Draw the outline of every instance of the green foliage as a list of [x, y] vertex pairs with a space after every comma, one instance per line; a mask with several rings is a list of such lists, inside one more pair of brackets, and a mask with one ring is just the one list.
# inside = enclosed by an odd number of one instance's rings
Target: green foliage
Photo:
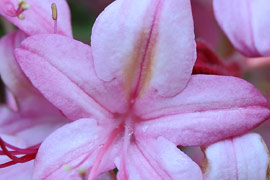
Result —
[[69, 3], [71, 11], [72, 19], [72, 26], [74, 38], [85, 43], [89, 44], [90, 42], [91, 30], [93, 25], [96, 18], [97, 17], [92, 16], [87, 7], [80, 3], [78, 3], [74, 1], [70, 2]]

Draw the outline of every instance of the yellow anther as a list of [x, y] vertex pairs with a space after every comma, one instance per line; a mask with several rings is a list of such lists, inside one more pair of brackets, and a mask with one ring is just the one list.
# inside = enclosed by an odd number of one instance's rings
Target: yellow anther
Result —
[[80, 177], [84, 178], [85, 176], [86, 178], [87, 171], [86, 173], [86, 169], [80, 169], [78, 173], [79, 173]]
[[72, 167], [68, 165], [64, 165], [64, 167], [63, 167], [65, 171], [71, 171], [72, 169]]
[[18, 17], [20, 20], [24, 20], [25, 18], [24, 13], [23, 15], [22, 13], [18, 15]]
[[18, 2], [19, 4], [24, 3], [26, 3], [26, 1], [24, 0], [18, 0]]
[[30, 4], [24, 3], [22, 3], [21, 6], [22, 9], [25, 10], [29, 9], [30, 8]]
[[52, 11], [52, 18], [53, 20], [57, 20], [57, 7], [55, 3], [52, 3], [51, 7]]

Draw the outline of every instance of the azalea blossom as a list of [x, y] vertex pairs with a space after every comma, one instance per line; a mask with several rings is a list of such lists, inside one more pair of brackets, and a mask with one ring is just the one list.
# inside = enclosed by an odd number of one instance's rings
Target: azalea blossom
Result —
[[204, 178], [198, 165], [176, 147], [176, 145], [189, 146], [198, 146], [207, 145], [223, 139], [242, 134], [258, 125], [265, 119], [269, 117], [269, 111], [266, 106], [266, 100], [255, 87], [243, 80], [233, 77], [206, 75], [190, 75], [196, 58], [196, 52], [190, 3], [188, 0], [155, 1], [117, 0], [105, 9], [94, 25], [91, 43], [92, 47], [60, 35], [37, 35], [27, 38], [15, 52], [16, 58], [26, 75], [40, 92], [70, 119], [76, 121], [60, 128], [50, 135], [42, 144], [36, 157], [33, 179], [74, 179], [78, 178], [95, 179], [101, 174], [118, 167], [117, 179], [190, 179], [198, 180]]
[[[9, 1], [1, 0], [0, 13], [11, 22], [18, 26], [21, 29], [10, 33], [1, 38], [0, 43], [0, 54], [1, 58], [0, 65], [0, 75], [6, 87], [7, 97], [6, 96], [7, 105], [0, 105], [0, 118], [1, 150], [0, 167], [5, 169], [0, 169], [1, 177], [5, 178], [9, 177], [16, 178], [30, 177], [32, 172], [33, 162], [24, 164], [20, 164], [10, 167], [9, 166], [18, 163], [26, 162], [34, 158], [39, 144], [55, 129], [68, 122], [68, 120], [36, 90], [25, 76], [18, 65], [14, 57], [13, 50], [17, 48], [23, 39], [30, 35], [45, 33], [60, 33], [67, 36], [72, 36], [69, 11], [67, 4], [64, 0], [60, 0], [54, 1], [61, 6], [59, 16], [62, 16], [57, 25], [57, 29], [55, 32], [55, 23], [51, 16], [51, 1], [42, 1], [42, 3], [35, 1]], [[23, 143], [23, 147], [18, 147], [16, 142], [9, 140], [18, 139]], [[20, 174], [21, 170], [25, 176], [14, 176], [14, 172]], [[8, 158], [3, 156], [11, 155], [13, 153], [16, 157]], [[24, 19], [19, 19], [22, 12], [24, 15]], [[20, 161], [17, 157], [25, 156]], [[33, 150], [33, 145], [37, 145]], [[4, 148], [7, 148], [7, 152], [5, 152]], [[10, 136], [13, 138], [4, 138]], [[35, 13], [40, 10], [40, 13]]]
[[254, 180], [262, 180], [269, 179], [269, 174], [267, 171], [269, 164], [269, 153], [265, 144], [261, 143], [262, 139], [259, 135], [254, 133], [250, 133], [242, 136], [233, 138], [218, 142], [209, 146], [205, 150], [205, 152], [207, 159], [205, 159], [203, 170], [204, 170], [204, 179], [207, 180], [237, 179]]
[[221, 27], [228, 37], [236, 49], [245, 55], [251, 57], [270, 56], [270, 19], [268, 18], [270, 14], [270, 4], [269, 0], [247, 0], [243, 1], [227, 0], [213, 0], [213, 5], [216, 18]]

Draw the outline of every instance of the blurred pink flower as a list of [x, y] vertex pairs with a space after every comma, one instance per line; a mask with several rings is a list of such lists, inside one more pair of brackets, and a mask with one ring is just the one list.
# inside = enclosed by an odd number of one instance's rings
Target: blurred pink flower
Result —
[[117, 167], [119, 171], [116, 176], [120, 179], [190, 179], [199, 180], [203, 178], [200, 168], [186, 155], [177, 149], [176, 145], [189, 146], [198, 146], [207, 145], [223, 139], [242, 134], [258, 125], [269, 116], [265, 98], [250, 84], [243, 80], [231, 77], [208, 75], [191, 75], [192, 70], [196, 57], [192, 15], [189, 0], [153, 1], [117, 0], [108, 7], [99, 17], [94, 25], [92, 37], [92, 48], [73, 39], [58, 35], [38, 35], [27, 38], [16, 51], [16, 57], [21, 67], [36, 88], [71, 120], [78, 120], [60, 128], [49, 136], [41, 145], [35, 163], [33, 179], [78, 179], [82, 177], [89, 180], [95, 179], [101, 174]]
[[269, 153], [267, 148], [262, 139], [259, 135], [254, 133], [250, 133], [242, 136], [224, 140], [213, 144], [207, 147], [204, 151], [206, 157], [204, 161], [203, 169], [204, 173], [204, 180], [223, 180], [228, 179], [235, 180], [239, 179], [252, 180], [262, 180], [269, 179], [269, 174], [268, 170], [269, 166]]
[[230, 40], [234, 46], [238, 50], [245, 55], [251, 57], [270, 56], [270, 18], [266, 18], [270, 16], [270, 4], [269, 0], [247, 0], [243, 1], [227, 0], [213, 0], [214, 9], [216, 18], [219, 24]]

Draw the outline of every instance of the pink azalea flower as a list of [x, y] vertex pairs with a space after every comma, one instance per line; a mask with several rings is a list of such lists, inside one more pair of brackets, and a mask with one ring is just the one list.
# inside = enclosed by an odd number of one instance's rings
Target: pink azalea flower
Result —
[[268, 172], [269, 160], [269, 153], [267, 148], [261, 136], [257, 134], [253, 133], [249, 133], [238, 137], [229, 138], [201, 148], [202, 152], [199, 148], [189, 147], [183, 150], [196, 162], [201, 165], [202, 170], [204, 174], [204, 180], [222, 180], [226, 179], [235, 180], [239, 179], [252, 180], [264, 180], [270, 177]]
[[248, 0], [244, 1], [226, 0], [214, 0], [213, 2], [216, 19], [236, 49], [237, 49], [242, 53], [247, 56], [253, 57], [264, 56], [270, 56], [270, 18], [266, 18], [270, 16], [270, 4], [269, 0]]
[[[59, 33], [68, 36], [72, 36], [69, 9], [65, 0], [61, 0], [53, 1], [57, 4], [61, 5], [58, 10], [59, 11], [56, 32], [55, 29], [55, 23], [51, 15], [51, 5], [52, 1], [48, 0], [40, 2], [30, 0], [26, 1], [0, 0], [0, 13], [11, 22], [18, 26], [21, 29], [4, 36], [0, 41], [0, 54], [1, 58], [0, 65], [0, 75], [7, 89], [7, 105], [0, 105], [0, 131], [1, 135], [9, 136], [11, 135], [16, 139], [21, 139], [24, 143], [23, 149], [17, 147], [10, 139], [6, 139], [1, 136], [0, 142], [1, 148], [0, 155], [9, 155], [13, 154], [23, 156], [19, 159], [15, 157], [8, 159], [2, 156], [3, 161], [0, 164], [1, 168], [18, 163], [25, 162], [33, 159], [37, 151], [38, 145], [32, 150], [30, 146], [41, 143], [53, 130], [68, 122], [61, 114], [58, 109], [53, 106], [36, 90], [25, 76], [19, 67], [14, 57], [13, 50], [17, 48], [23, 39], [30, 35], [46, 33]], [[19, 173], [21, 169], [28, 177], [32, 171], [33, 163], [19, 164], [13, 167], [9, 167], [1, 170], [1, 177], [23, 178], [20, 176], [13, 177], [15, 172]], [[20, 19], [22, 15], [23, 13], [24, 19]], [[7, 151], [5, 153], [5, 147]]]
[[176, 147], [176, 145], [189, 146], [198, 146], [207, 145], [223, 139], [242, 134], [260, 124], [265, 118], [269, 117], [269, 111], [266, 106], [266, 100], [255, 87], [243, 80], [233, 77], [206, 75], [190, 75], [196, 58], [196, 48], [194, 39], [193, 24], [190, 4], [188, 0], [155, 1], [117, 0], [108, 7], [99, 17], [94, 25], [92, 37], [92, 47], [60, 35], [36, 35], [24, 40], [15, 54], [20, 66], [36, 88], [71, 120], [77, 120], [58, 129], [42, 143], [36, 158], [33, 179], [95, 179], [101, 174], [118, 167], [117, 179], [182, 179], [199, 180], [204, 177], [198, 165]]
[[262, 180], [269, 179], [269, 174], [268, 170], [269, 166], [269, 153], [265, 144], [262, 139], [259, 135], [254, 133], [250, 133], [242, 136], [229, 139], [215, 143], [209, 146], [204, 150], [206, 158], [204, 162], [204, 168], [203, 166], [204, 174], [204, 179], [207, 180], [241, 179], [250, 180]]

